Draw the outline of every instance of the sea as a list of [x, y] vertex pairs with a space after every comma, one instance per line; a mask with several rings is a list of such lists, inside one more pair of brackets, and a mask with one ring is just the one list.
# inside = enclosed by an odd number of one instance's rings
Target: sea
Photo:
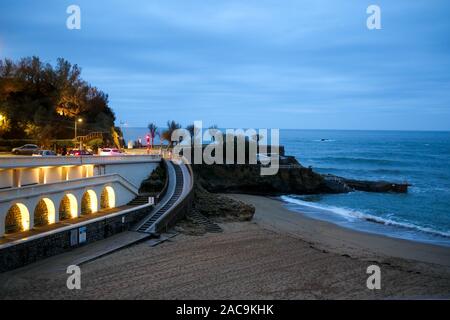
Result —
[[[411, 184], [407, 194], [354, 192], [344, 194], [296, 195], [285, 195], [280, 198], [287, 208], [311, 218], [327, 221], [346, 228], [398, 238], [446, 246], [450, 247], [450, 132], [396, 131], [299, 130], [280, 130], [280, 144], [284, 145], [287, 155], [293, 155], [303, 166], [311, 166], [316, 172], [333, 174], [348, 178], [367, 180], [382, 180], [394, 182], [406, 182]], [[145, 140], [145, 128], [124, 128], [125, 140], [136, 140], [140, 137]]]

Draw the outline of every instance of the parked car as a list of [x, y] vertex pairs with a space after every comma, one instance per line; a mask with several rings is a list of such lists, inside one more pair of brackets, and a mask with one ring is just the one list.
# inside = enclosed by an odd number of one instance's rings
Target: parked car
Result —
[[110, 156], [119, 155], [123, 155], [123, 152], [118, 149], [114, 148], [102, 148], [99, 154], [101, 156]]
[[39, 156], [43, 157], [52, 156], [57, 156], [57, 155], [54, 151], [50, 150], [40, 150], [32, 154], [32, 156]]
[[90, 152], [86, 150], [74, 149], [70, 151], [68, 155], [71, 156], [91, 156], [94, 155]]
[[26, 144], [22, 146], [15, 148], [12, 149], [12, 153], [15, 155], [31, 155], [36, 152], [40, 150], [38, 146], [33, 144]]
[[269, 164], [271, 161], [271, 154], [267, 154], [259, 153], [255, 156], [257, 156], [257, 161], [258, 163]]

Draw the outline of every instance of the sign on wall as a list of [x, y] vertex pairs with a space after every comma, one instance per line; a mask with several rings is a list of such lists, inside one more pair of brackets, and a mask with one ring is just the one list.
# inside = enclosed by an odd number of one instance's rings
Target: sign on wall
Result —
[[70, 244], [71, 246], [75, 246], [78, 245], [78, 230], [76, 229], [72, 230], [71, 229], [70, 236]]
[[79, 245], [80, 244], [85, 243], [86, 241], [86, 235], [87, 227], [80, 227], [78, 230]]

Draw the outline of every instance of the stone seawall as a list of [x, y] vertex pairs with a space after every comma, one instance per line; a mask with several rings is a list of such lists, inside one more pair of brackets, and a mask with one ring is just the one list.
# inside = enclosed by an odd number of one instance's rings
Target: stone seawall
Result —
[[0, 249], [0, 272], [9, 271], [52, 256], [72, 250], [79, 247], [108, 237], [123, 231], [130, 230], [133, 225], [144, 217], [153, 208], [150, 206], [143, 208], [124, 212], [123, 214], [118, 214], [110, 217], [106, 216], [99, 220], [94, 221], [90, 223], [89, 222], [58, 232], [58, 230], [48, 235], [35, 239], [26, 241]]

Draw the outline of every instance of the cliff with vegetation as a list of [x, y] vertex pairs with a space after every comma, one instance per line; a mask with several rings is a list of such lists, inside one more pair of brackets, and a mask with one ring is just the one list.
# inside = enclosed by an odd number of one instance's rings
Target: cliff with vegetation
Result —
[[35, 56], [31, 58], [24, 58], [16, 62], [6, 59], [0, 62], [0, 139], [7, 140], [22, 139], [33, 139], [44, 145], [48, 145], [50, 140], [74, 138], [74, 121], [81, 118], [83, 122], [78, 126], [78, 135], [84, 135], [93, 132], [103, 132], [113, 143], [120, 131], [114, 127], [115, 116], [112, 110], [108, 105], [108, 95], [97, 88], [92, 86], [81, 78], [81, 69], [61, 58], [57, 60], [56, 66], [45, 63]]

